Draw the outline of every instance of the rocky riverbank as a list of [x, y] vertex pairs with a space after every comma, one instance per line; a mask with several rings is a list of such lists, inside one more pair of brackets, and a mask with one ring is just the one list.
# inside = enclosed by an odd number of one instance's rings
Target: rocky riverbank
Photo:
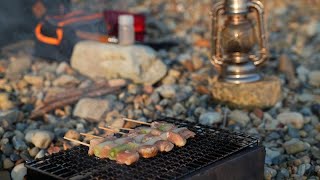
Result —
[[97, 11], [107, 7], [120, 9], [130, 5], [129, 11], [148, 13], [148, 39], [156, 41], [175, 40], [180, 45], [169, 50], [161, 50], [156, 53], [157, 58], [165, 64], [168, 70], [165, 76], [153, 85], [130, 83], [120, 91], [115, 91], [103, 96], [84, 98], [77, 102], [54, 110], [37, 119], [30, 119], [30, 115], [33, 110], [42, 106], [46, 98], [53, 94], [66, 92], [71, 89], [91, 87], [94, 81], [76, 71], [67, 63], [51, 62], [31, 56], [34, 44], [32, 41], [24, 41], [2, 49], [0, 56], [0, 175], [1, 179], [21, 178], [26, 172], [23, 162], [69, 148], [73, 145], [62, 140], [63, 135], [79, 140], [81, 132], [98, 132], [98, 125], [123, 126], [122, 116], [143, 121], [150, 121], [160, 116], [170, 116], [217, 127], [227, 127], [228, 129], [246, 132], [260, 138], [266, 148], [265, 171], [265, 179], [319, 179], [320, 175], [320, 57], [320, 4], [319, 0], [297, 1], [265, 1], [270, 53], [270, 60], [262, 70], [267, 75], [274, 75], [280, 77], [282, 86], [282, 98], [274, 107], [267, 109], [234, 109], [213, 100], [210, 89], [216, 78], [216, 74], [209, 61], [210, 49], [210, 22], [208, 14], [212, 2], [208, 0], [144, 1], [117, 1], [95, 0], [90, 2], [73, 0], [74, 8], [85, 8], [91, 11]]

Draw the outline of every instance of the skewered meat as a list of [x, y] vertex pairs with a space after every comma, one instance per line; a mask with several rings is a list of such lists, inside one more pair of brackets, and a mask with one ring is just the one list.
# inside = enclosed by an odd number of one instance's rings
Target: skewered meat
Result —
[[116, 144], [112, 141], [106, 141], [104, 142], [103, 142], [99, 144], [94, 147], [94, 155], [100, 158], [108, 158], [110, 150], [114, 147], [118, 145]]
[[117, 155], [116, 159], [117, 163], [122, 164], [130, 165], [136, 162], [137, 160], [138, 162], [139, 156], [138, 152], [134, 151], [125, 150], [127, 151], [119, 152]]
[[109, 157], [109, 159], [114, 160], [115, 160], [118, 154], [119, 153], [125, 151], [129, 151], [134, 150], [140, 145], [132, 142], [128, 142], [130, 143], [118, 145], [114, 147], [110, 150]]
[[94, 139], [90, 140], [90, 144], [88, 152], [89, 155], [94, 155], [94, 147], [99, 144], [103, 142], [104, 141], [106, 140], [102, 138], [98, 138], [100, 139]]
[[164, 140], [160, 140], [155, 143], [156, 146], [160, 152], [167, 152], [171, 151], [174, 147], [174, 144], [168, 141]]
[[172, 130], [173, 132], [178, 133], [183, 137], [186, 139], [193, 138], [196, 134], [185, 127], [181, 127], [183, 128], [179, 128]]
[[150, 158], [156, 156], [158, 152], [158, 148], [154, 145], [143, 145], [138, 147], [138, 151], [141, 156], [145, 158]]
[[175, 128], [175, 125], [170, 123], [164, 122], [152, 122], [151, 124], [151, 128], [157, 129], [164, 132], [167, 131], [169, 131]]
[[150, 158], [156, 156], [158, 152], [168, 152], [172, 150], [175, 145], [182, 148], [186, 143], [186, 139], [194, 137], [195, 133], [191, 131], [184, 127], [178, 128], [174, 125], [169, 123], [163, 122], [153, 122], [150, 127], [139, 127], [129, 132], [128, 134], [124, 135], [120, 138], [111, 137], [98, 139], [93, 139], [90, 141], [88, 155], [94, 155], [100, 158], [108, 158], [112, 160], [116, 160], [119, 164], [123, 164], [130, 165], [138, 160], [140, 156], [146, 158]]
[[186, 143], [186, 139], [179, 134], [174, 132], [168, 131], [170, 132], [166, 132], [162, 134], [161, 133], [161, 137], [163, 140], [167, 140], [179, 147], [181, 147], [185, 145]]

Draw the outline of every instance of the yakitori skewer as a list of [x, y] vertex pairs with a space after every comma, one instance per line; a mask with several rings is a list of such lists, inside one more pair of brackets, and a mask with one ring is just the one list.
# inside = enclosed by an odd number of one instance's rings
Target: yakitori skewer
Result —
[[79, 133], [82, 135], [88, 137], [96, 138], [100, 138], [100, 139], [104, 137], [102, 137], [90, 134], [84, 133]]
[[133, 122], [146, 125], [151, 126], [151, 123], [144, 122], [140, 121], [127, 118], [123, 118], [123, 120], [131, 122]]
[[63, 138], [72, 142], [80, 144], [86, 146], [90, 147], [90, 145], [86, 143], [76, 140], [70, 138], [64, 137]]
[[135, 129], [129, 128], [121, 128], [109, 126], [107, 126], [108, 128], [113, 129], [125, 130], [130, 131]]
[[115, 130], [104, 127], [100, 126], [97, 128], [99, 128], [103, 130], [115, 133], [122, 134], [123, 135], [127, 133], [119, 132], [115, 131]]

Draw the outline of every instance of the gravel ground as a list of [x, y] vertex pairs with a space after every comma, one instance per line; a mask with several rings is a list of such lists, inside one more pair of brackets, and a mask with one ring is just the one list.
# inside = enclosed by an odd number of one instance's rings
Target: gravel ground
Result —
[[154, 85], [129, 84], [123, 91], [114, 93], [94, 99], [90, 103], [99, 104], [101, 99], [108, 102], [108, 110], [101, 122], [94, 122], [74, 116], [74, 105], [67, 106], [49, 113], [39, 120], [31, 120], [29, 117], [32, 110], [42, 105], [44, 99], [49, 93], [61, 92], [66, 89], [89, 86], [93, 81], [73, 70], [67, 63], [51, 62], [31, 56], [34, 43], [30, 41], [25, 41], [1, 50], [0, 58], [0, 177], [21, 177], [25, 174], [24, 161], [42, 157], [60, 150], [70, 148], [71, 144], [64, 142], [62, 138], [66, 133], [68, 137], [79, 139], [79, 132], [97, 132], [97, 125], [124, 125], [121, 116], [145, 121], [149, 121], [160, 116], [171, 116], [189, 121], [246, 132], [260, 138], [266, 149], [265, 170], [265, 179], [319, 179], [320, 175], [320, 58], [320, 0], [292, 1], [287, 0], [279, 1], [265, 1], [270, 54], [270, 59], [262, 71], [267, 75], [275, 75], [281, 78], [282, 86], [282, 100], [270, 109], [234, 109], [213, 100], [210, 91], [210, 80], [216, 78], [216, 74], [208, 59], [210, 52], [208, 40], [210, 39], [210, 22], [208, 14], [210, 7], [211, 1], [207, 0], [142, 1], [144, 0], [128, 1], [122, 0], [118, 1], [100, 0], [87, 1], [73, 0], [74, 9], [82, 8], [91, 11], [98, 11], [107, 8], [120, 9], [135, 12], [143, 12], [148, 14], [148, 35], [147, 39], [155, 41], [174, 40], [181, 44], [167, 51], [163, 50], [157, 52], [157, 56], [166, 64], [169, 69], [167, 75]]

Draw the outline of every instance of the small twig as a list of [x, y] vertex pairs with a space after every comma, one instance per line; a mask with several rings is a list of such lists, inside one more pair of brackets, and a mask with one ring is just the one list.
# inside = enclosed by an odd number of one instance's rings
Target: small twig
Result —
[[32, 112], [30, 116], [31, 119], [36, 118], [42, 116], [48, 112], [52, 111], [52, 110], [72, 104], [76, 102], [80, 99], [86, 97], [94, 97], [103, 95], [118, 90], [127, 83], [123, 80], [118, 80], [120, 79], [116, 80], [111, 80], [107, 83], [103, 84], [98, 84], [94, 87], [77, 90], [77, 92], [71, 92], [70, 94], [70, 90], [66, 90], [66, 92], [64, 93], [59, 94], [53, 97], [49, 98], [44, 105], [38, 108], [33, 111]]

